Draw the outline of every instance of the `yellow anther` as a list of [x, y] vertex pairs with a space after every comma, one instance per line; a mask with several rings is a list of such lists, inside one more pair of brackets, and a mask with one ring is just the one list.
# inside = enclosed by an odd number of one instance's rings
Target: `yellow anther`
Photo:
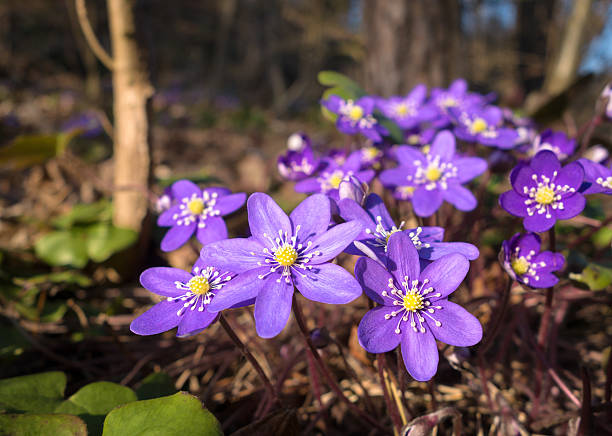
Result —
[[550, 187], [546, 186], [542, 186], [537, 189], [535, 196], [535, 200], [540, 204], [547, 205], [553, 203], [555, 197], [555, 193]]
[[477, 118], [472, 122], [471, 127], [471, 132], [475, 134], [480, 133], [486, 130], [487, 130], [487, 122], [483, 119], [481, 118]]
[[187, 206], [190, 212], [194, 215], [200, 215], [204, 209], [204, 204], [203, 200], [198, 198], [199, 199], [194, 199], [190, 201], [189, 202]]
[[429, 152], [431, 148], [432, 147], [428, 144], [424, 145], [421, 149], [422, 153], [426, 154], [426, 156]]
[[408, 112], [408, 108], [406, 104], [401, 104], [396, 107], [396, 111], [399, 116], [405, 116]]
[[374, 159], [379, 156], [380, 151], [375, 147], [367, 147], [363, 149], [363, 151], [364, 155], [369, 159]]
[[388, 243], [390, 236], [395, 233], [401, 231], [401, 230], [397, 228], [392, 228], [387, 234], [385, 238], [386, 239], [386, 243]]
[[192, 293], [198, 295], [203, 295], [207, 293], [210, 289], [210, 285], [206, 277], [200, 276], [194, 276], [188, 281], [187, 285]]
[[408, 311], [415, 312], [424, 308], [424, 299], [421, 294], [415, 293], [407, 293], [403, 298], [403, 307]]
[[359, 106], [354, 106], [350, 109], [349, 114], [349, 116], [352, 120], [357, 121], [361, 119], [363, 115], [363, 109]]
[[425, 175], [426, 179], [430, 181], [434, 182], [440, 179], [442, 173], [438, 167], [434, 166], [431, 166], [427, 168]]
[[294, 247], [289, 245], [285, 244], [275, 252], [274, 257], [278, 264], [285, 266], [290, 266], [294, 264], [298, 258], [298, 254]]
[[329, 178], [329, 184], [333, 187], [331, 188], [337, 189], [340, 187], [339, 186], [343, 179], [342, 176], [336, 173]]
[[525, 274], [529, 269], [529, 262], [523, 257], [519, 257], [514, 259], [511, 261], [511, 266], [515, 273], [520, 276], [521, 275]]
[[414, 192], [416, 188], [415, 186], [399, 186], [401, 187], [397, 187], [397, 191], [402, 194], [407, 195], [412, 195]]

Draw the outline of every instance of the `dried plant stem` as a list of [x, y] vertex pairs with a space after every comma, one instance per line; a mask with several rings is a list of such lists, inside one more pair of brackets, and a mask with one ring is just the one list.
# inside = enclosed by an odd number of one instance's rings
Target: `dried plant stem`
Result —
[[502, 321], [505, 317], [510, 297], [512, 287], [514, 280], [509, 277], [508, 283], [503, 293], [495, 315], [492, 319], [487, 327], [487, 335], [478, 351], [479, 356], [483, 356], [493, 343], [493, 340], [497, 335], [502, 324]]
[[372, 426], [384, 432], [388, 431], [374, 419], [363, 411], [349, 400], [344, 394], [334, 379], [329, 370], [316, 349], [310, 338], [304, 319], [300, 306], [294, 292], [293, 299], [293, 303], [292, 307], [296, 321], [307, 345], [307, 351], [314, 359], [319, 371], [326, 380], [331, 389], [338, 397], [342, 401], [355, 413], [355, 415]]
[[[547, 349], [547, 341], [550, 328], [550, 324], [552, 313], [553, 294], [554, 286], [546, 289], [546, 296], [545, 305], [541, 320], [537, 338], [537, 342], [540, 349], [545, 350]], [[549, 231], [549, 242], [551, 252], [556, 252], [556, 238], [554, 226]]]
[[248, 348], [238, 337], [222, 314], [219, 317], [220, 324], [247, 360], [249, 361], [256, 371], [261, 379], [273, 402], [278, 402], [278, 397], [272, 384], [262, 368], [256, 359], [249, 350]]
[[377, 360], [378, 372], [381, 386], [384, 398], [387, 408], [390, 413], [391, 418], [394, 426], [394, 434], [399, 434], [400, 430], [401, 432], [402, 424], [401, 417], [399, 416], [399, 412], [397, 408], [397, 404], [393, 404], [390, 394], [388, 386], [388, 379], [385, 374], [386, 370], [385, 355], [386, 354], [382, 353], [377, 355]]

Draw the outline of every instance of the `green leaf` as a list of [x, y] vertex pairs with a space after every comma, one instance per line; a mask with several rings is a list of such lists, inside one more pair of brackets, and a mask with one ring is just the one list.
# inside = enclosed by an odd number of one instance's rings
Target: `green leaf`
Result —
[[86, 231], [86, 237], [87, 241], [86, 246], [88, 257], [95, 262], [102, 262], [106, 260], [112, 255], [126, 248], [135, 243], [138, 237], [138, 233], [132, 230], [119, 228], [113, 226], [109, 224], [101, 223], [88, 227]]
[[53, 412], [58, 405], [63, 401], [65, 386], [66, 388], [66, 375], [62, 372], [55, 371], [16, 377], [0, 380], [0, 408], [11, 411], [46, 413]]
[[361, 87], [358, 83], [346, 76], [340, 73], [333, 71], [328, 70], [326, 71], [322, 71], [318, 73], [317, 78], [320, 84], [324, 86], [333, 87], [338, 87], [346, 89], [355, 91], [360, 97], [366, 95], [365, 91]]
[[212, 436], [223, 435], [220, 425], [214, 415], [204, 408], [199, 400], [195, 397], [183, 392], [171, 396], [129, 403], [115, 409], [108, 414], [104, 422], [103, 436], [122, 436], [126, 435], [137, 436], [182, 436], [186, 435], [199, 436]]
[[383, 119], [379, 119], [379, 123], [388, 130], [389, 136], [392, 140], [394, 144], [405, 144], [404, 136], [401, 129], [392, 121], [388, 119], [384, 118]]
[[0, 161], [4, 167], [8, 167], [12, 169], [22, 169], [43, 163], [49, 159], [57, 155], [61, 147], [61, 143], [58, 135], [23, 135], [18, 137], [9, 145], [0, 149]]
[[50, 273], [40, 274], [25, 278], [15, 278], [15, 283], [25, 286], [32, 286], [47, 283], [55, 283], [64, 285], [69, 284], [73, 284], [81, 288], [85, 287], [89, 287], [93, 284], [93, 280], [87, 276], [76, 271], [70, 270], [65, 271], [55, 272]]
[[77, 224], [89, 224], [104, 221], [110, 221], [112, 217], [112, 206], [110, 202], [106, 200], [102, 200], [97, 202], [89, 204], [78, 204], [72, 207], [70, 211], [53, 220], [53, 225], [63, 229], [67, 229]]
[[9, 414], [5, 415], [0, 415], [0, 436], [27, 436], [42, 435], [65, 436], [87, 436], [87, 429], [85, 424], [82, 420], [75, 416], [63, 414]]
[[68, 231], [57, 231], [49, 233], [43, 236], [33, 245], [37, 256], [48, 264], [55, 266], [71, 266], [77, 268], [83, 268], [87, 263], [88, 259], [86, 246], [82, 231], [75, 229]]
[[86, 385], [57, 407], [56, 413], [66, 413], [77, 415], [85, 421], [90, 434], [101, 434], [105, 417], [113, 408], [137, 400], [137, 396], [133, 390], [127, 387], [114, 383], [102, 381], [104, 382], [96, 382]]
[[595, 291], [603, 290], [609, 287], [612, 283], [612, 268], [607, 268], [603, 266], [594, 264], [589, 264], [580, 274], [572, 273], [569, 274], [569, 278], [576, 281], [586, 284], [590, 290]]
[[156, 372], [147, 376], [142, 382], [141, 386], [136, 391], [139, 400], [151, 399], [174, 394], [176, 391], [172, 378], [164, 372]]

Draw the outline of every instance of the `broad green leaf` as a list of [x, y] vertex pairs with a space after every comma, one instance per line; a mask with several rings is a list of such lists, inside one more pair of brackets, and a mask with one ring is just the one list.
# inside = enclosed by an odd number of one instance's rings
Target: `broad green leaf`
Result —
[[86, 244], [82, 232], [76, 229], [68, 231], [54, 231], [43, 236], [33, 245], [37, 256], [48, 264], [55, 266], [71, 266], [77, 268], [81, 268], [85, 266], [88, 260]]
[[56, 413], [67, 413], [77, 415], [85, 421], [90, 434], [101, 434], [105, 416], [115, 407], [137, 400], [137, 396], [133, 390], [127, 387], [114, 383], [102, 381], [104, 382], [96, 382], [86, 385], [57, 407]]
[[404, 136], [401, 129], [392, 121], [388, 119], [379, 119], [379, 123], [389, 131], [389, 136], [392, 140], [394, 144], [405, 144]]
[[161, 372], [156, 372], [147, 376], [142, 382], [141, 386], [136, 391], [139, 400], [143, 400], [157, 398], [163, 396], [167, 396], [176, 393], [175, 387], [171, 377], [165, 373]]
[[24, 135], [18, 137], [9, 145], [0, 149], [0, 161], [4, 167], [8, 167], [12, 169], [24, 169], [42, 163], [58, 154], [59, 146], [58, 135]]
[[119, 228], [113, 226], [109, 224], [100, 223], [88, 227], [86, 231], [86, 246], [88, 257], [95, 262], [102, 262], [106, 260], [112, 255], [128, 247], [137, 241], [138, 233], [132, 230]]
[[0, 436], [29, 436], [42, 435], [65, 436], [88, 436], [86, 425], [81, 419], [76, 416], [64, 414], [7, 414], [5, 415], [0, 415]]
[[608, 226], [604, 226], [596, 232], [591, 238], [593, 242], [596, 247], [602, 249], [606, 247], [609, 247], [612, 241], [612, 228]]
[[69, 228], [76, 224], [89, 224], [104, 221], [110, 221], [112, 217], [112, 206], [110, 202], [106, 200], [102, 200], [97, 202], [89, 204], [78, 204], [72, 207], [70, 211], [53, 220], [53, 225], [65, 229]]
[[603, 290], [609, 287], [612, 283], [612, 269], [600, 265], [590, 264], [580, 273], [570, 273], [568, 278], [586, 284], [590, 290], [595, 291]]
[[180, 392], [174, 395], [155, 399], [134, 402], [118, 407], [109, 413], [104, 422], [103, 436], [182, 436], [186, 435], [195, 436], [214, 436], [223, 435], [219, 422], [208, 410], [203, 407], [199, 399], [184, 392]]
[[56, 283], [64, 285], [67, 284], [73, 284], [79, 287], [90, 287], [93, 283], [92, 279], [87, 276], [76, 271], [66, 270], [68, 271], [64, 271], [41, 274], [25, 278], [18, 277], [14, 279], [16, 283], [22, 286], [30, 286], [48, 283]]
[[320, 84], [326, 86], [343, 88], [354, 93], [357, 98], [364, 96], [366, 93], [357, 82], [342, 74], [334, 71], [320, 71], [317, 77]]
[[5, 410], [26, 412], [47, 413], [53, 412], [58, 405], [63, 401], [65, 386], [66, 388], [66, 374], [56, 371], [16, 377], [0, 380], [0, 408]]

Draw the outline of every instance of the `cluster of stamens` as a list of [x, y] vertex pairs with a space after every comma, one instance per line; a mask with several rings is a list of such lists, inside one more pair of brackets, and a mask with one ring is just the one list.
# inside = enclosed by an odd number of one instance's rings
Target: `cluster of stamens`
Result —
[[599, 177], [596, 179], [596, 183], [607, 189], [612, 189], [612, 176], [608, 176], [607, 178]]
[[396, 103], [393, 108], [393, 112], [400, 118], [412, 116], [415, 116], [417, 112], [414, 102], [409, 100], [405, 100], [400, 103]]
[[466, 126], [469, 131], [472, 135], [480, 135], [486, 138], [495, 138], [498, 136], [498, 132], [495, 126], [488, 124], [486, 120], [481, 117], [476, 117], [472, 119], [467, 113], [464, 112], [460, 114], [460, 120], [462, 124]]
[[[278, 236], [273, 237], [264, 233], [263, 236], [269, 240], [271, 244], [271, 248], [263, 248], [264, 261], [257, 264], [261, 266], [270, 265], [270, 269], [267, 273], [258, 275], [258, 279], [264, 279], [270, 274], [277, 272], [280, 268], [281, 272], [280, 277], [275, 281], [279, 284], [283, 278], [286, 283], [291, 283], [291, 272], [295, 273], [305, 277], [305, 274], [301, 271], [314, 268], [309, 263], [313, 257], [322, 254], [317, 250], [307, 252], [312, 246], [312, 241], [308, 241], [306, 245], [297, 242], [297, 236], [301, 226], [297, 225], [295, 229], [295, 234], [291, 236], [286, 232], [279, 230]], [[254, 252], [249, 253], [254, 256], [259, 256]]]
[[345, 173], [341, 170], [338, 169], [331, 172], [325, 172], [321, 173], [321, 176], [317, 178], [318, 183], [319, 182], [322, 192], [325, 193], [330, 191], [334, 189], [338, 189], [342, 181], [347, 178], [354, 174], [351, 170]]
[[536, 268], [546, 267], [546, 263], [542, 261], [540, 262], [533, 262], [532, 259], [536, 253], [534, 250], [530, 250], [526, 256], [519, 256], [520, 247], [515, 247], [514, 253], [511, 257], [510, 262], [511, 269], [516, 273], [518, 279], [528, 285], [531, 278], [538, 282], [539, 278]]
[[413, 186], [405, 185], [407, 186], [397, 186], [395, 189], [395, 193], [401, 198], [399, 199], [406, 200], [411, 199], [417, 187]]
[[200, 312], [204, 311], [205, 306], [209, 304], [214, 296], [214, 292], [222, 288], [227, 281], [231, 280], [231, 275], [225, 272], [221, 273], [213, 267], [208, 267], [200, 269], [197, 266], [194, 270], [195, 275], [186, 283], [175, 281], [175, 285], [177, 289], [185, 291], [185, 293], [176, 297], [169, 297], [166, 301], [173, 302], [184, 302], [176, 314], [181, 317], [188, 308], [192, 311], [197, 309]]
[[375, 118], [370, 114], [364, 116], [364, 111], [362, 107], [354, 103], [354, 101], [349, 99], [349, 100], [340, 103], [339, 113], [343, 116], [348, 119], [350, 123], [353, 127], [357, 125], [361, 128], [370, 128], [374, 126], [377, 122]]
[[174, 214], [171, 218], [175, 221], [176, 225], [189, 225], [195, 222], [198, 222], [198, 227], [203, 228], [206, 226], [205, 219], [209, 217], [220, 215], [220, 211], [215, 209], [216, 201], [217, 203], [218, 193], [210, 193], [204, 190], [201, 194], [192, 193], [191, 197], [185, 197], [181, 199], [179, 206], [179, 212]]
[[402, 322], [409, 322], [414, 332], [426, 333], [424, 324], [426, 321], [425, 317], [428, 317], [436, 327], [441, 327], [441, 322], [435, 319], [433, 315], [435, 311], [443, 308], [441, 306], [437, 306], [429, 299], [440, 297], [441, 293], [435, 293], [434, 287], [428, 286], [429, 279], [425, 279], [420, 283], [418, 279], [410, 281], [408, 277], [404, 276], [402, 283], [403, 291], [397, 288], [393, 279], [389, 278], [388, 285], [390, 291], [386, 290], [382, 291], [382, 296], [391, 298], [393, 302], [393, 306], [401, 306], [384, 317], [388, 320], [397, 316], [400, 317], [394, 331], [397, 335], [401, 333], [400, 327]]
[[415, 160], [416, 172], [413, 177], [412, 175], [407, 176], [407, 180], [418, 185], [424, 185], [426, 190], [434, 190], [438, 186], [445, 190], [448, 187], [447, 180], [457, 176], [457, 168], [450, 162], [442, 162], [439, 155], [433, 156], [427, 153], [426, 158], [427, 162], [425, 165], [419, 160]]
[[558, 171], [554, 171], [552, 178], [542, 175], [533, 174], [532, 179], [536, 182], [537, 186], [528, 188], [527, 186], [523, 186], [523, 194], [529, 197], [524, 203], [527, 207], [527, 212], [530, 217], [536, 214], [544, 214], [548, 219], [552, 218], [551, 210], [564, 210], [564, 204], [562, 200], [563, 195], [576, 192], [576, 190], [568, 185], [561, 185], [554, 182]]

